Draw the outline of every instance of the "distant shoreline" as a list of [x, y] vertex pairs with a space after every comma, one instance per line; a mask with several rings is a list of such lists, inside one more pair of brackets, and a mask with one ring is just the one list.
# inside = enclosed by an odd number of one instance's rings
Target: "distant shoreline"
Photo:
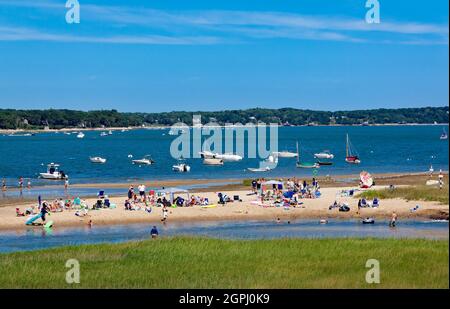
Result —
[[[110, 127], [86, 128], [72, 127], [57, 129], [0, 129], [0, 134], [30, 133], [43, 133], [79, 131], [106, 131], [137, 130], [141, 129], [160, 130], [164, 130], [172, 128], [172, 126], [138, 126], [136, 127]], [[384, 124], [368, 124], [370, 125], [352, 124], [348, 125], [342, 124], [331, 124], [325, 125], [321, 124], [313, 125], [292, 125], [286, 126], [282, 125], [278, 125], [278, 127], [361, 127], [392, 126], [449, 126], [449, 123], [407, 123], [403, 124], [393, 123], [388, 123]], [[239, 126], [235, 126], [217, 125], [220, 127], [241, 127]], [[187, 126], [190, 128], [195, 128], [192, 126]], [[255, 126], [259, 126], [256, 123]], [[205, 128], [205, 125], [201, 126]]]

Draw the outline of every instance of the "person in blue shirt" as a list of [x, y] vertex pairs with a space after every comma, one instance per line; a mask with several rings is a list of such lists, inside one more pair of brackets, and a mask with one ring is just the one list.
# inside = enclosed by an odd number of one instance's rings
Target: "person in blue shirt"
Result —
[[152, 238], [156, 238], [159, 234], [157, 229], [156, 226], [153, 226], [152, 230], [151, 231], [151, 236]]

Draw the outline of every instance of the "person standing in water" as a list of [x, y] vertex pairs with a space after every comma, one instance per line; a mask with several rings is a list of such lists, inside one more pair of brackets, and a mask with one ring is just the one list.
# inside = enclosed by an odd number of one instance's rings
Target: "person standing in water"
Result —
[[395, 211], [392, 214], [391, 220], [389, 225], [390, 227], [394, 227], [396, 226], [396, 222], [398, 217]]
[[66, 178], [64, 183], [64, 187], [66, 191], [67, 190], [69, 186], [69, 180], [70, 179]]
[[2, 179], [2, 191], [6, 191], [7, 189], [6, 180], [4, 179]]
[[443, 180], [444, 176], [443, 177], [442, 169], [440, 169], [438, 178], [439, 182], [439, 189], [442, 189], [443, 187], [443, 182], [444, 184]]
[[152, 230], [151, 231], [151, 236], [152, 238], [156, 238], [159, 234], [157, 229], [156, 226], [153, 226]]

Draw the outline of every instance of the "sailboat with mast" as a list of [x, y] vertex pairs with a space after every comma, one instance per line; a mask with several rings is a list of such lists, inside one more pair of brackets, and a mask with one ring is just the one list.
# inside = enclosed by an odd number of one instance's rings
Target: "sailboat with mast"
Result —
[[446, 131], [444, 127], [443, 126], [443, 131], [440, 137], [440, 140], [447, 140], [448, 138], [447, 132]]
[[297, 158], [296, 167], [299, 168], [320, 168], [320, 166], [318, 163], [308, 162], [301, 162], [300, 159], [299, 151], [299, 147], [298, 140], [296, 144], [297, 148]]
[[349, 138], [348, 133], [346, 136], [346, 156], [345, 160], [347, 163], [356, 164], [360, 164], [361, 162], [356, 150], [352, 145]]

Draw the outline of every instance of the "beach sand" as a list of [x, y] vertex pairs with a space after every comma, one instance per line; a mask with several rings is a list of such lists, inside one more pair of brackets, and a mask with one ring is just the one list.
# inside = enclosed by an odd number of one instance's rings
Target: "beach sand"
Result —
[[[324, 219], [329, 218], [359, 218], [372, 217], [389, 219], [394, 211], [399, 215], [399, 220], [407, 218], [435, 218], [448, 217], [449, 205], [443, 205], [436, 202], [414, 201], [408, 201], [401, 199], [385, 199], [380, 201], [380, 208], [363, 208], [360, 214], [356, 214], [358, 199], [353, 197], [341, 197], [340, 192], [347, 189], [354, 189], [355, 186], [341, 187], [327, 187], [321, 189], [322, 197], [315, 199], [303, 199], [303, 207], [293, 208], [258, 206], [259, 201], [256, 195], [249, 195], [250, 189], [221, 191], [231, 197], [238, 194], [241, 200], [211, 208], [201, 208], [200, 206], [188, 207], [169, 208], [168, 222], [176, 221], [183, 222], [225, 220], [274, 220], [278, 219], [295, 221], [304, 218]], [[162, 215], [162, 209], [154, 206], [151, 214], [143, 210], [127, 211], [123, 207], [126, 196], [126, 189], [123, 196], [110, 197], [111, 202], [117, 205], [117, 209], [90, 210], [87, 217], [77, 217], [74, 210], [52, 213], [48, 220], [54, 221], [55, 228], [63, 226], [80, 226], [85, 225], [91, 220], [94, 225], [142, 223], [153, 223], [160, 222]], [[18, 207], [22, 210], [36, 203], [25, 202], [19, 204], [0, 207], [0, 230], [15, 230], [24, 228], [27, 217], [15, 217], [15, 208]], [[352, 211], [346, 213], [340, 212], [336, 209], [331, 210], [327, 209], [335, 200], [348, 203]], [[191, 192], [191, 194], [207, 197], [212, 205], [218, 202], [217, 191], [210, 190], [206, 192]], [[87, 198], [87, 202], [90, 207], [96, 202], [96, 198]], [[410, 212], [416, 205], [421, 205], [418, 211]], [[386, 188], [386, 185], [377, 185], [374, 189]]]

